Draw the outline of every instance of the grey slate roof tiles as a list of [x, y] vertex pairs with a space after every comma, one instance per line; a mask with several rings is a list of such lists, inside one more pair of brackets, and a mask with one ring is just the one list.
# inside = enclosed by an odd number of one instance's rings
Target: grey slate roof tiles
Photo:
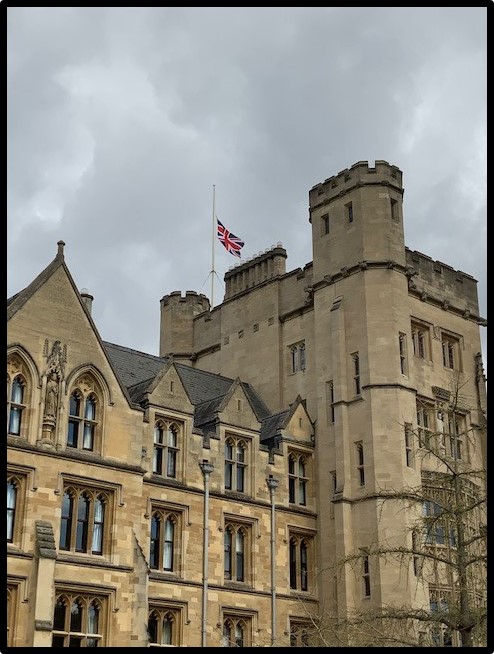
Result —
[[[233, 379], [214, 373], [197, 369], [185, 364], [176, 362], [175, 367], [191, 403], [195, 406], [194, 419], [194, 427], [214, 423], [216, 411], [234, 383]], [[144, 353], [133, 349], [106, 342], [102, 342], [114, 368], [128, 391], [130, 398], [137, 403], [142, 400], [144, 394], [165, 365], [170, 363], [170, 357], [161, 357]], [[272, 415], [260, 396], [249, 383], [240, 382], [250, 402], [255, 415], [260, 422], [264, 421]], [[261, 433], [271, 434], [271, 429], [262, 427]]]

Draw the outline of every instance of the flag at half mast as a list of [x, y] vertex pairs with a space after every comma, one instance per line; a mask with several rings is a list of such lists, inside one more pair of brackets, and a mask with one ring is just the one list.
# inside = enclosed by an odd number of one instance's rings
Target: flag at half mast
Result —
[[217, 236], [228, 252], [232, 254], [237, 257], [241, 257], [241, 250], [244, 245], [244, 241], [243, 241], [228, 230], [224, 226], [216, 217], [217, 223]]

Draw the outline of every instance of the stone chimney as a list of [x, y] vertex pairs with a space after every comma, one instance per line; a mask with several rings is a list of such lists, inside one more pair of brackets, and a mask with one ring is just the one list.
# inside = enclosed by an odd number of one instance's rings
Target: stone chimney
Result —
[[91, 315], [92, 309], [92, 303], [94, 299], [94, 298], [86, 288], [82, 288], [80, 294], [81, 298], [89, 314]]

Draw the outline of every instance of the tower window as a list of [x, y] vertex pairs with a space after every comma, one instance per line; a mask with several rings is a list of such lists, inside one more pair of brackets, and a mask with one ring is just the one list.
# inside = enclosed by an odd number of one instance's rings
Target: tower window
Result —
[[398, 203], [396, 199], [390, 198], [391, 217], [393, 221], [397, 221], [399, 220], [398, 209]]
[[347, 217], [348, 223], [352, 223], [353, 221], [353, 206], [351, 202], [345, 205], [347, 214]]
[[323, 236], [329, 234], [329, 214], [325, 214], [321, 216], [321, 235]]

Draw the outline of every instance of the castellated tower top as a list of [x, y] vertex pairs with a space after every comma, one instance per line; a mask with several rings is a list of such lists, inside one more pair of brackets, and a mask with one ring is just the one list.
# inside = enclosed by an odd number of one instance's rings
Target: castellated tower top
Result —
[[368, 161], [360, 161], [348, 168], [341, 171], [336, 175], [328, 178], [323, 182], [316, 184], [309, 192], [309, 200], [311, 209], [315, 208], [323, 203], [345, 194], [351, 190], [366, 185], [382, 185], [392, 187], [403, 194], [402, 177], [402, 173], [398, 167], [390, 164], [386, 161], [382, 160], [376, 160], [374, 167], [370, 166]]

